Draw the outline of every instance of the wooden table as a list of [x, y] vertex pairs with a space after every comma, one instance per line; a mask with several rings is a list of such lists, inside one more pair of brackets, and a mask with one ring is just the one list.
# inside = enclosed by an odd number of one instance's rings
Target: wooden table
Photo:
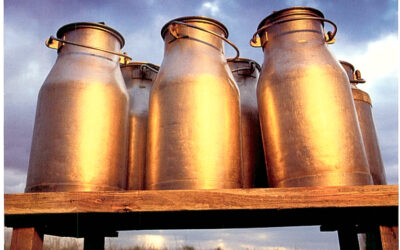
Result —
[[239, 189], [207, 190], [179, 190], [100, 192], [73, 192], [5, 194], [4, 198], [5, 208], [5, 226], [14, 228], [12, 238], [11, 249], [41, 249], [43, 244], [43, 234], [76, 237], [85, 237], [84, 249], [97, 249], [104, 246], [104, 236], [117, 236], [117, 231], [126, 230], [159, 229], [196, 229], [269, 227], [290, 226], [321, 225], [324, 230], [338, 230], [341, 249], [352, 247], [355, 238], [349, 234], [377, 229], [380, 234], [383, 249], [398, 249], [398, 185], [363, 186], [287, 188]]

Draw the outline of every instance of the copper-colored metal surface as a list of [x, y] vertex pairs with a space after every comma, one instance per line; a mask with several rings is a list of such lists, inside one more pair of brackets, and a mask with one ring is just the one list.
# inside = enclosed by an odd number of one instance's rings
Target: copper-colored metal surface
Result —
[[243, 188], [262, 187], [267, 187], [267, 177], [262, 143], [260, 127], [258, 115], [258, 110], [256, 94], [257, 84], [261, 68], [258, 63], [252, 60], [244, 58], [239, 58], [233, 61], [227, 61], [231, 69], [236, 82], [239, 88], [241, 109], [241, 126], [242, 146], [243, 176]]
[[[55, 64], [46, 79], [39, 92], [26, 187], [25, 192], [62, 191], [89, 191], [120, 190], [126, 188], [126, 156], [128, 125], [128, 95], [119, 66], [119, 55], [111, 54], [107, 52], [66, 43], [62, 43], [58, 48], [58, 56]], [[57, 34], [58, 38], [78, 44], [86, 45], [105, 50], [119, 52], [124, 43], [122, 36], [115, 30], [105, 25], [98, 23], [73, 23], [60, 28]]]
[[241, 187], [241, 153], [239, 92], [224, 55], [224, 41], [214, 34], [180, 24], [185, 23], [203, 28], [224, 37], [228, 35], [227, 29], [219, 22], [210, 18], [202, 17], [183, 17], [168, 22], [162, 29], [161, 33], [165, 43], [164, 58], [151, 92], [149, 114], [147, 154], [145, 176], [145, 189], [204, 189], [237, 188]]
[[[373, 119], [372, 111], [372, 107], [371, 100], [368, 94], [357, 87], [357, 83], [361, 83], [366, 82], [358, 77], [360, 77], [359, 71], [355, 71], [353, 65], [349, 63], [344, 61], [340, 61], [348, 76], [350, 81], [356, 109], [365, 148], [372, 178], [375, 185], [382, 185], [386, 184], [385, 171], [379, 145], [375, 127]], [[358, 72], [357, 76], [355, 72]]]
[[[257, 90], [257, 96], [265, 156], [267, 160], [269, 186], [276, 187], [353, 185], [371, 184], [371, 178], [352, 96], [347, 76], [340, 65], [328, 50], [326, 42], [334, 40], [334, 32], [327, 36], [323, 32], [323, 16], [320, 11], [306, 7], [295, 7], [274, 12], [260, 23], [259, 30], [264, 26], [269, 26], [258, 34], [264, 53], [264, 59]], [[280, 22], [285, 19], [292, 21]]]
[[129, 113], [130, 127], [128, 153], [127, 190], [139, 190], [143, 189], [146, 153], [147, 137], [147, 127], [149, 104], [150, 90], [158, 72], [159, 66], [148, 63], [140, 62], [133, 62], [126, 65], [121, 65], [121, 69], [129, 95], [130, 103]]

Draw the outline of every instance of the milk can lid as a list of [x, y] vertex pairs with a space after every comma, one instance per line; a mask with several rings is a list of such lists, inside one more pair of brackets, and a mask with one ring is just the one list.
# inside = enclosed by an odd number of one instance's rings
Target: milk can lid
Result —
[[112, 28], [104, 24], [104, 22], [97, 22], [99, 23], [93, 22], [75, 22], [77, 23], [72, 23], [62, 26], [57, 32], [57, 36], [58, 38], [62, 38], [63, 34], [66, 32], [77, 29], [83, 28], [87, 28], [98, 29], [109, 33], [118, 39], [121, 44], [121, 48], [125, 45], [125, 41], [123, 37], [119, 32]]
[[133, 61], [135, 62], [131, 62], [127, 64], [121, 64], [120, 66], [121, 68], [137, 66], [146, 65], [152, 68], [157, 71], [159, 70], [160, 66], [150, 63], [144, 62]]
[[182, 17], [171, 20], [164, 25], [161, 30], [161, 35], [163, 39], [164, 37], [166, 32], [168, 28], [168, 27], [172, 22], [177, 21], [183, 22], [188, 21], [195, 21], [199, 22], [208, 23], [215, 25], [221, 29], [225, 34], [225, 38], [228, 38], [229, 33], [228, 30], [225, 25], [218, 21], [214, 19], [208, 17], [202, 16], [185, 16], [187, 17]]
[[251, 59], [245, 58], [240, 58], [242, 57], [238, 58], [232, 61], [233, 60], [228, 60], [233, 58], [227, 58], [228, 62], [228, 64], [238, 62], [242, 62], [253, 63], [258, 70], [259, 71], [261, 71], [261, 66], [255, 61]]
[[[322, 12], [317, 9], [309, 7], [297, 6], [298, 7], [293, 7], [282, 9], [283, 10], [274, 11], [260, 22], [258, 29], [259, 29], [263, 26], [268, 23], [271, 23], [289, 14], [294, 14], [299, 15], [303, 14], [304, 15], [310, 15], [312, 16], [324, 18], [324, 16]], [[322, 25], [324, 25], [323, 22]]]
[[338, 61], [344, 66], [345, 66], [349, 67], [352, 71], [353, 73], [355, 70], [354, 66], [350, 63], [346, 61], [340, 60]]

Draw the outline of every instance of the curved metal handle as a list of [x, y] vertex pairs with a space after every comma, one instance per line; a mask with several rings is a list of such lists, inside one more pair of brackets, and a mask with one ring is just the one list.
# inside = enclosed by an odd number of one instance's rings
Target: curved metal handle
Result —
[[140, 67], [140, 69], [143, 73], [144, 69], [145, 68], [146, 68], [155, 73], [158, 74], [158, 70], [146, 64], [142, 64]]
[[350, 83], [358, 84], [361, 83], [366, 83], [366, 82], [363, 78], [362, 80], [361, 73], [359, 70], [356, 70], [354, 74], [355, 78], [354, 80], [350, 80]]
[[120, 63], [122, 64], [126, 64], [130, 62], [132, 60], [125, 52], [121, 54], [116, 52], [99, 48], [81, 44], [75, 43], [73, 42], [60, 39], [57, 38], [53, 36], [50, 36], [50, 38], [46, 40], [45, 45], [46, 43], [46, 46], [53, 49], [57, 49], [57, 50], [63, 46], [63, 44], [68, 44], [81, 47], [87, 48], [104, 52], [112, 54], [117, 55], [120, 57]]
[[232, 74], [233, 73], [246, 70], [250, 70], [249, 74], [252, 74], [255, 70], [256, 66], [255, 63], [250, 61], [249, 63], [250, 67], [250, 68], [245, 67], [241, 68], [239, 68], [232, 70]]
[[174, 30], [175, 24], [179, 24], [196, 29], [200, 30], [213, 35], [221, 39], [226, 42], [234, 48], [236, 52], [236, 56], [231, 59], [228, 59], [228, 61], [232, 61], [238, 58], [240, 55], [239, 49], [230, 41], [224, 37], [218, 34], [200, 27], [190, 24], [178, 21], [174, 21], [170, 24], [169, 29], [169, 31], [173, 37], [177, 38], [175, 39], [181, 38], [185, 38], [183, 37], [179, 37], [179, 35], [175, 29]]
[[266, 38], [266, 40], [261, 45], [261, 40], [259, 36], [260, 32], [261, 32], [274, 25], [282, 23], [291, 21], [304, 20], [316, 20], [326, 22], [332, 25], [334, 29], [333, 32], [330, 31], [325, 34], [325, 39], [328, 44], [331, 44], [335, 42], [335, 36], [337, 32], [337, 27], [335, 23], [327, 19], [322, 18], [318, 17], [297, 17], [299, 18], [294, 18], [279, 20], [265, 25], [259, 29], [255, 33], [250, 41], [250, 45], [253, 47], [262, 47], [268, 41], [267, 32], [265, 32]]

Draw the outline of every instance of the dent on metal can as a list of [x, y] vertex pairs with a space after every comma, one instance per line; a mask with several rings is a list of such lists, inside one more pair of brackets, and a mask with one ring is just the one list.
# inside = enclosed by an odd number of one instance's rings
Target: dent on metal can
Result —
[[127, 183], [127, 190], [139, 190], [143, 189], [146, 153], [147, 137], [147, 126], [150, 94], [151, 88], [159, 70], [159, 66], [150, 63], [140, 62], [131, 62], [130, 64], [121, 64], [121, 69], [129, 95], [130, 105], [129, 111], [130, 131], [129, 135], [128, 156]]
[[243, 184], [243, 188], [262, 187], [267, 187], [267, 178], [264, 157], [258, 113], [258, 110], [256, 94], [257, 84], [261, 68], [259, 64], [253, 60], [245, 58], [237, 58], [236, 60], [228, 62], [236, 82], [239, 88], [241, 109], [241, 134], [242, 138]]
[[101, 23], [80, 22], [66, 25], [59, 29], [57, 33], [57, 38], [51, 36], [46, 42], [47, 46], [58, 50], [58, 56], [56, 61], [39, 92], [26, 187], [25, 192], [64, 191], [88, 191], [121, 190], [126, 187], [126, 156], [128, 125], [128, 95], [119, 66], [120, 59], [127, 56], [118, 53], [125, 43], [122, 35], [115, 30]]
[[[336, 31], [336, 24], [326, 19], [320, 11], [309, 7], [293, 7], [274, 12], [262, 21], [250, 42], [254, 46], [261, 46], [264, 53], [264, 60], [258, 84], [257, 93], [258, 104], [264, 149], [267, 162], [269, 186], [275, 187], [354, 185], [370, 184], [372, 180], [369, 172], [367, 159], [358, 122], [353, 100], [347, 76], [337, 61], [327, 48], [327, 43], [333, 42]], [[324, 21], [334, 26], [334, 32], [324, 33]]]
[[241, 188], [241, 153], [239, 92], [224, 55], [224, 41], [228, 36], [228, 32], [225, 26], [212, 18], [194, 16], [175, 19], [165, 24], [161, 31], [165, 44], [164, 58], [156, 80], [153, 85], [150, 98], [147, 153], [145, 176], [145, 189], [204, 189]]
[[374, 185], [382, 185], [386, 184], [385, 171], [381, 154], [373, 118], [372, 111], [372, 105], [370, 97], [368, 94], [357, 87], [357, 84], [366, 82], [361, 78], [361, 74], [359, 70], [355, 70], [353, 65], [345, 61], [339, 61], [347, 74], [349, 79], [354, 100], [361, 131], [371, 173]]

